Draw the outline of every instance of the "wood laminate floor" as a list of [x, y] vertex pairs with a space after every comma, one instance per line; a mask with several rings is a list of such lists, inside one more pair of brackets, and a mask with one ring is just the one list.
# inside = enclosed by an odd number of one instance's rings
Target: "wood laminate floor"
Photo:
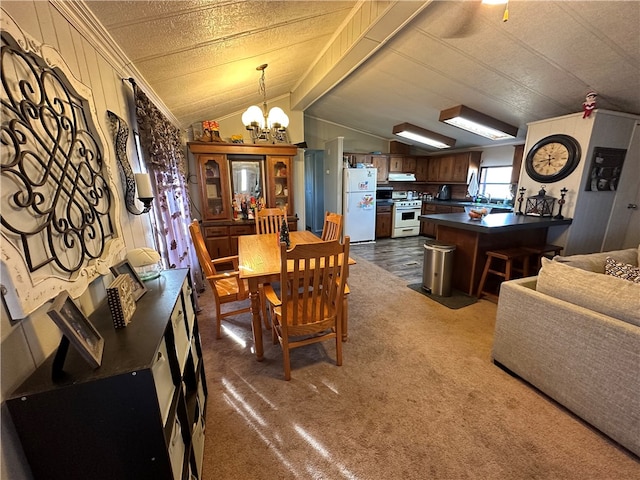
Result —
[[379, 239], [374, 243], [352, 244], [350, 248], [353, 255], [363, 258], [375, 264], [401, 278], [408, 284], [418, 283], [422, 281], [422, 277], [424, 250], [424, 243], [431, 237], [419, 236], [411, 237]]

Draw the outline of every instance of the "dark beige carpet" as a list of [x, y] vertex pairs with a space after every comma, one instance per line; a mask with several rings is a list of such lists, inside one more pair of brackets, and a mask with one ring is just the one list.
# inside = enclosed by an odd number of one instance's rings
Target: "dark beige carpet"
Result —
[[449, 309], [412, 290], [401, 279], [360, 258], [350, 273], [350, 340], [344, 344], [344, 366], [335, 366], [335, 347], [331, 342], [299, 348], [292, 353], [292, 381], [283, 381], [281, 348], [271, 344], [270, 334], [265, 331], [265, 361], [257, 362], [252, 351], [250, 320], [248, 314], [225, 322], [222, 340], [215, 340], [212, 300], [209, 290], [200, 297], [200, 321], [209, 393], [203, 479], [360, 479], [631, 479], [640, 477], [640, 461], [634, 456], [525, 383], [495, 366], [490, 357], [496, 305], [484, 300], [459, 310]]

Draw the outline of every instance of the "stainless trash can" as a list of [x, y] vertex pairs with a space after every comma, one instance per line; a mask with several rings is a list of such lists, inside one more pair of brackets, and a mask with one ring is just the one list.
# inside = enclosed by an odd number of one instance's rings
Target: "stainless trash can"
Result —
[[428, 292], [434, 295], [446, 297], [451, 296], [451, 284], [453, 264], [453, 257], [456, 246], [435, 241], [427, 240], [424, 245], [423, 282], [422, 288]]

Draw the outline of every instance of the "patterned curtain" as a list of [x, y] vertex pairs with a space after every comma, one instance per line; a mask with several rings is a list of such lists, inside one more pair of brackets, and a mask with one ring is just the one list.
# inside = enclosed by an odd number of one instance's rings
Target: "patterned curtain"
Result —
[[170, 268], [190, 268], [194, 287], [198, 292], [203, 290], [202, 274], [196, 255], [191, 243], [188, 227], [191, 216], [189, 205], [190, 201], [186, 178], [187, 163], [180, 130], [173, 125], [169, 121], [140, 88], [134, 84], [137, 121], [141, 146], [145, 162], [153, 180], [156, 196], [155, 208], [159, 215], [159, 242], [164, 242], [163, 255]]

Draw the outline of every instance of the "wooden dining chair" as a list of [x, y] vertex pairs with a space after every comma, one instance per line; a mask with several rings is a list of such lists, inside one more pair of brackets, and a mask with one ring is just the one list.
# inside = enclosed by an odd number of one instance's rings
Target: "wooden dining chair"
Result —
[[[216, 307], [216, 335], [218, 339], [221, 338], [221, 319], [250, 311], [250, 305], [234, 310], [222, 312], [220, 307], [224, 304], [234, 302], [244, 301], [249, 299], [249, 291], [247, 281], [239, 279], [238, 256], [221, 257], [214, 260], [211, 259], [203, 238], [198, 221], [194, 220], [189, 226], [190, 233], [200, 265], [212, 289], [214, 295]], [[218, 266], [224, 264], [233, 266], [233, 270], [219, 270]]]
[[[283, 352], [284, 375], [286, 381], [291, 379], [290, 350], [313, 343], [335, 339], [336, 349], [336, 365], [342, 365], [342, 312], [344, 291], [348, 275], [349, 237], [345, 237], [343, 244], [338, 241], [298, 244], [290, 250], [281, 242], [281, 262], [280, 285], [287, 285], [288, 281], [299, 288], [282, 288], [279, 297], [270, 285], [265, 285], [265, 296], [270, 305], [273, 342], [281, 345]], [[291, 262], [293, 270], [289, 273]]]
[[[343, 221], [343, 216], [339, 214], [327, 211], [326, 212], [321, 237], [322, 241], [340, 240], [342, 235]], [[342, 310], [342, 322], [343, 326], [342, 335], [343, 341], [346, 341], [348, 337], [347, 324], [348, 326], [348, 296], [350, 292], [349, 286], [346, 284], [344, 295], [344, 304]]]
[[336, 240], [340, 240], [342, 235], [343, 216], [337, 213], [326, 211], [325, 214], [323, 228], [321, 238], [324, 241]]
[[264, 208], [256, 213], [256, 234], [270, 234], [279, 232], [283, 221], [286, 217], [286, 210], [278, 208]]

